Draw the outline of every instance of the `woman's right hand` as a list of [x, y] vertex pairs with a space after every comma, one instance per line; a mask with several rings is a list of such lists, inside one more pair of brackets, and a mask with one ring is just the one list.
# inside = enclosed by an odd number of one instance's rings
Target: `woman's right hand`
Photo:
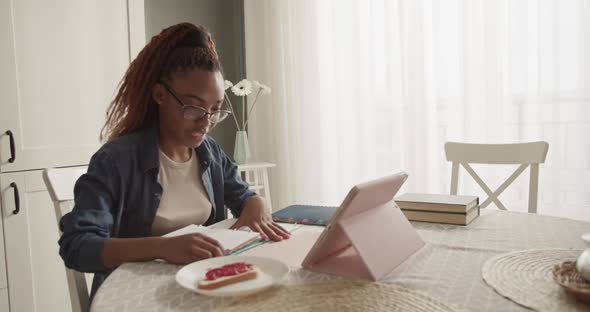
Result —
[[178, 264], [187, 264], [196, 261], [213, 257], [223, 256], [223, 250], [218, 241], [205, 235], [198, 233], [194, 233], [171, 237], [163, 237], [161, 244], [161, 258], [171, 263]]

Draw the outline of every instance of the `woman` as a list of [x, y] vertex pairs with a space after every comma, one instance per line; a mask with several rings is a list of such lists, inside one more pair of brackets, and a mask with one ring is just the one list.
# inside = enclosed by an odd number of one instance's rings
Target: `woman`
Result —
[[213, 239], [198, 233], [168, 238], [161, 235], [191, 224], [210, 224], [226, 219], [226, 205], [238, 219], [233, 228], [247, 226], [267, 239], [280, 240], [289, 237], [289, 233], [272, 221], [266, 211], [263, 199], [248, 189], [248, 185], [240, 178], [235, 166], [217, 144], [207, 133], [231, 112], [222, 109], [224, 94], [222, 70], [211, 35], [204, 28], [184, 23], [167, 28], [149, 42], [131, 64], [107, 113], [107, 120], [100, 137], [109, 139], [92, 157], [86, 174], [79, 178], [75, 186], [75, 208], [61, 219], [60, 228], [63, 233], [59, 241], [61, 255], [67, 267], [80, 271], [96, 273], [92, 289], [92, 296], [110, 270], [125, 262], [164, 259], [172, 263], [184, 264], [203, 259], [223, 255], [219, 243]]

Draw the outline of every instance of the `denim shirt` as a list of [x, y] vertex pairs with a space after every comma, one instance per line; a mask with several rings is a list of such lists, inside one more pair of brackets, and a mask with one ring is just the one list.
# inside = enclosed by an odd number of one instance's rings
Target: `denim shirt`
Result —
[[[59, 240], [60, 254], [67, 267], [78, 271], [95, 273], [92, 289], [92, 297], [106, 276], [112, 271], [102, 265], [101, 254], [106, 241], [111, 238], [134, 238], [151, 236], [151, 229], [163, 190], [159, 182], [159, 129], [154, 127], [141, 130], [118, 138], [103, 145], [92, 157], [87, 172], [79, 178], [74, 187], [75, 203], [73, 210], [60, 219], [60, 229], [63, 233]], [[212, 138], [206, 137], [203, 143], [195, 149], [202, 169], [202, 180], [212, 206], [212, 211], [205, 225], [215, 223], [227, 218], [225, 206], [229, 208], [234, 216], [239, 217], [248, 197], [255, 195], [241, 178], [235, 165]]]

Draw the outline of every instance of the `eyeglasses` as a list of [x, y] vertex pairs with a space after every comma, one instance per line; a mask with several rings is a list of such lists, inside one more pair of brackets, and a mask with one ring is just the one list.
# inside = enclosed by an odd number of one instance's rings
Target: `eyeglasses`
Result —
[[161, 81], [159, 82], [177, 101], [182, 107], [182, 111], [184, 119], [188, 120], [195, 121], [199, 120], [205, 116], [208, 116], [208, 119], [211, 123], [216, 124], [222, 121], [230, 115], [232, 111], [224, 110], [218, 110], [210, 112], [203, 108], [193, 105], [189, 105], [185, 104], [167, 84]]

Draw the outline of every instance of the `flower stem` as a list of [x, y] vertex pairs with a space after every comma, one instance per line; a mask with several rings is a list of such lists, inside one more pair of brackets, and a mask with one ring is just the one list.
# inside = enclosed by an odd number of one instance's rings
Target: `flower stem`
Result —
[[245, 112], [247, 108], [245, 106], [245, 97], [247, 96], [243, 96], [242, 99], [242, 121], [243, 129], [241, 130], [245, 131], [245, 122], [246, 124], [245, 117]]
[[237, 118], [235, 114], [235, 111], [232, 104], [231, 105], [231, 101], [227, 93], [224, 93], [225, 97], [225, 98], [229, 104], [230, 110], [232, 113], [233, 118], [236, 124], [237, 129], [240, 130], [239, 124]]
[[253, 110], [255, 105], [257, 102], [258, 97], [261, 91], [261, 89], [259, 89], [257, 93], [253, 103], [248, 112], [248, 121], [247, 119], [244, 125], [244, 129], [246, 127], [250, 118], [250, 116]]

